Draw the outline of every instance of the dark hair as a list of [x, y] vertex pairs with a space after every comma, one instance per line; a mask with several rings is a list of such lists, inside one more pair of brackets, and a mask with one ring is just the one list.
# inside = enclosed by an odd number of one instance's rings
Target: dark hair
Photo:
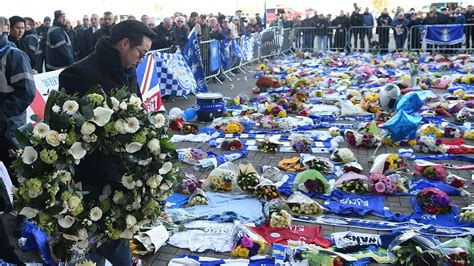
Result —
[[16, 23], [21, 22], [25, 23], [25, 21], [22, 17], [18, 16], [13, 16], [9, 18], [10, 29], [14, 27]]
[[190, 17], [193, 18], [194, 17], [198, 17], [198, 13], [196, 12], [191, 12]]
[[112, 12], [108, 11], [104, 12], [103, 16], [105, 17], [106, 16], [113, 16]]
[[208, 17], [204, 14], [201, 14], [199, 17], [202, 19], [206, 19]]
[[148, 26], [139, 21], [133, 20], [127, 20], [117, 24], [112, 27], [110, 41], [112, 45], [116, 44], [121, 40], [125, 38], [129, 39], [132, 47], [135, 47], [141, 45], [145, 36], [153, 40], [156, 35]]
[[24, 17], [25, 23], [26, 24], [28, 24], [34, 28], [35, 26], [35, 21], [30, 17]]

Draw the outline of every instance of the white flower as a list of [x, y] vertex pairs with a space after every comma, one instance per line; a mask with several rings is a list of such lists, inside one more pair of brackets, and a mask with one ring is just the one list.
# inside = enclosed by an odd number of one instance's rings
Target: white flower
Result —
[[41, 122], [42, 123], [39, 123], [34, 127], [33, 132], [34, 136], [41, 138], [43, 138], [47, 137], [50, 131], [50, 129], [49, 125], [46, 124]]
[[152, 189], [156, 189], [159, 185], [163, 179], [164, 178], [160, 175], [153, 175], [147, 180], [146, 184]]
[[170, 170], [171, 172], [172, 167], [172, 163], [170, 162], [165, 162], [161, 168], [160, 170], [159, 168], [159, 173], [160, 175], [164, 175], [167, 174]]
[[67, 138], [67, 133], [61, 133], [60, 132], [59, 137], [60, 142], [64, 142]]
[[157, 155], [161, 152], [160, 143], [160, 141], [158, 139], [154, 138], [150, 140], [147, 145], [148, 148], [152, 154]]
[[127, 103], [125, 102], [121, 102], [119, 106], [119, 108], [123, 110], [127, 110]]
[[79, 107], [78, 103], [77, 102], [72, 100], [67, 100], [63, 105], [63, 109], [68, 115], [72, 115], [76, 113], [78, 111]]
[[126, 222], [127, 228], [131, 228], [132, 227], [137, 223], [137, 219], [132, 215], [128, 214], [126, 218]]
[[60, 106], [59, 106], [55, 104], [52, 108], [52, 111], [55, 113], [59, 113], [61, 110]]
[[124, 120], [120, 119], [114, 122], [114, 126], [115, 130], [121, 134], [125, 134], [127, 133], [126, 128], [126, 124]]
[[131, 104], [133, 108], [136, 112], [137, 111], [144, 109], [142, 107], [142, 102], [140, 98], [135, 96], [136, 95], [131, 95], [130, 99], [129, 100], [130, 106]]
[[64, 216], [66, 217], [61, 217], [58, 219], [58, 223], [62, 228], [66, 228], [66, 229], [71, 227], [74, 223], [74, 218], [72, 216], [68, 215]]
[[165, 115], [158, 113], [155, 117], [155, 126], [156, 128], [160, 128], [163, 127], [166, 121], [165, 117], [163, 116]]
[[73, 197], [69, 198], [68, 203], [69, 208], [73, 210], [81, 203], [81, 199], [77, 196], [71, 196]]
[[122, 178], [122, 182], [123, 186], [130, 190], [134, 189], [136, 183], [131, 175], [123, 175]]
[[167, 156], [168, 155], [164, 153], [160, 153], [159, 155], [159, 159], [162, 160], [164, 160]]
[[36, 198], [42, 194], [43, 192], [43, 188], [41, 187], [33, 187], [28, 189], [28, 196], [32, 199]]
[[124, 193], [122, 191], [119, 191], [115, 192], [115, 193], [112, 200], [113, 200], [114, 203], [117, 204], [123, 199], [124, 195]]
[[89, 122], [86, 122], [82, 124], [81, 129], [81, 134], [86, 136], [92, 134], [96, 129], [95, 125]]
[[37, 160], [38, 156], [38, 154], [36, 150], [31, 146], [28, 146], [24, 148], [22, 155], [22, 160], [24, 164], [30, 165]]
[[144, 160], [138, 160], [138, 165], [142, 166], [146, 166], [151, 163], [152, 159], [151, 157], [149, 158], [148, 158]]
[[94, 109], [94, 116], [91, 121], [92, 121], [97, 125], [101, 127], [102, 127], [109, 122], [113, 113], [113, 110], [106, 108], [102, 107], [98, 107]]
[[132, 134], [138, 131], [140, 127], [138, 119], [134, 117], [126, 118], [125, 129], [128, 133], [132, 133]]
[[133, 142], [129, 144], [125, 148], [128, 153], [134, 153], [138, 151], [142, 148], [142, 144], [141, 144], [137, 142]]
[[79, 160], [83, 158], [86, 154], [87, 152], [85, 148], [84, 150], [82, 143], [78, 142], [75, 142], [71, 147], [69, 150], [69, 154], [71, 154], [74, 158], [75, 160]]
[[91, 209], [90, 214], [90, 216], [89, 214], [91, 220], [93, 221], [97, 221], [101, 219], [102, 215], [103, 214], [101, 209], [99, 207], [95, 207]]
[[46, 142], [52, 146], [56, 147], [57, 146], [60, 144], [60, 139], [59, 134], [58, 132], [54, 130], [50, 130], [50, 131], [47, 137], [46, 138]]
[[20, 212], [19, 214], [24, 216], [28, 219], [34, 218], [39, 212], [39, 211], [30, 207], [24, 207]]
[[160, 190], [165, 191], [169, 190], [171, 188], [167, 183], [163, 183], [160, 187]]
[[66, 184], [71, 180], [72, 176], [70, 172], [63, 170], [62, 170], [55, 172], [53, 175], [53, 179], [59, 178], [59, 181], [62, 183]]
[[115, 97], [111, 97], [112, 108], [114, 111], [118, 111], [120, 103]]

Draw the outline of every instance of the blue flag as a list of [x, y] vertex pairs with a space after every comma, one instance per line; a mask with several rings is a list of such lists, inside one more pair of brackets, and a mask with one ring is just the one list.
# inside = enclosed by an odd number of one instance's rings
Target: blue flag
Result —
[[207, 92], [208, 89], [205, 78], [205, 73], [203, 65], [202, 60], [199, 44], [199, 40], [195, 31], [191, 31], [190, 35], [186, 44], [183, 49], [183, 56], [185, 60], [191, 69], [195, 78], [198, 92]]
[[219, 46], [219, 42], [216, 40], [214, 40], [210, 42], [210, 68], [211, 72], [214, 71], [215, 71], [220, 68], [220, 59]]
[[221, 65], [224, 69], [225, 70], [229, 69], [231, 65], [231, 61], [230, 50], [231, 42], [227, 39], [225, 39], [221, 41], [220, 48], [221, 61]]
[[156, 71], [158, 74], [158, 82], [162, 96], [170, 95], [173, 96], [184, 96], [190, 93], [196, 93], [197, 88], [196, 81], [191, 70], [179, 50], [175, 54], [156, 52], [155, 51]]
[[232, 49], [232, 57], [236, 59], [237, 60], [241, 59], [243, 55], [241, 50], [239, 41], [234, 39], [233, 41], [232, 39], [232, 45], [231, 43]]
[[424, 39], [425, 42], [429, 44], [445, 45], [449, 45], [461, 43], [463, 41], [464, 31], [464, 25], [431, 25], [426, 28], [426, 33]]

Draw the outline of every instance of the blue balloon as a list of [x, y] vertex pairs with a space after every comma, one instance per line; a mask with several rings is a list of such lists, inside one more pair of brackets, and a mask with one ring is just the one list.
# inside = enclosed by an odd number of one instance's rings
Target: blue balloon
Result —
[[384, 125], [384, 127], [387, 131], [389, 136], [391, 136], [391, 142], [397, 142], [403, 140], [416, 139], [416, 132], [421, 121], [423, 117], [419, 116], [413, 116], [404, 111], [400, 111], [388, 121]]
[[189, 121], [195, 120], [197, 116], [197, 110], [194, 108], [190, 107], [183, 112], [182, 116], [184, 120]]

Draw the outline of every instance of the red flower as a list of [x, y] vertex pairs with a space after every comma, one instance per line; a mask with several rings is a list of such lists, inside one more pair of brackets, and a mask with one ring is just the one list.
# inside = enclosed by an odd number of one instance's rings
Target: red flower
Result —
[[440, 214], [440, 208], [434, 207], [428, 209], [425, 211], [429, 214]]

